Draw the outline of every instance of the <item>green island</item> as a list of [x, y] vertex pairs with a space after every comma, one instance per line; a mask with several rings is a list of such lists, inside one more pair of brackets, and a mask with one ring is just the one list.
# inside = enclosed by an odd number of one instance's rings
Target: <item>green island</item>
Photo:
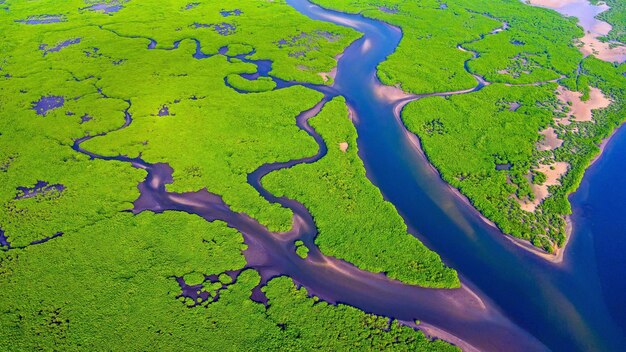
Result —
[[603, 1], [597, 0], [591, 0], [591, 2], [595, 4], [604, 3], [610, 7], [609, 11], [602, 12], [598, 17], [612, 25], [611, 30], [605, 39], [609, 41], [616, 41], [622, 43], [626, 43], [626, 5], [623, 1], [615, 0], [607, 0]]
[[297, 255], [303, 259], [307, 259], [309, 250], [306, 246], [302, 240], [297, 240], [295, 243]]
[[[271, 193], [301, 201], [315, 218], [319, 233], [315, 239], [315, 243], [323, 253], [343, 259], [371, 272], [385, 272], [387, 276], [406, 282], [431, 287], [459, 287], [459, 280], [455, 272], [442, 264], [438, 255], [428, 249], [407, 232], [407, 227], [391, 203], [384, 200], [382, 194], [368, 179], [362, 162], [358, 156], [357, 133], [348, 115], [348, 111], [343, 98], [336, 98], [326, 104], [320, 113], [309, 121], [311, 126], [323, 137], [328, 148], [328, 154], [313, 164], [303, 164], [271, 173], [261, 181]], [[319, 194], [326, 195], [320, 199]]]

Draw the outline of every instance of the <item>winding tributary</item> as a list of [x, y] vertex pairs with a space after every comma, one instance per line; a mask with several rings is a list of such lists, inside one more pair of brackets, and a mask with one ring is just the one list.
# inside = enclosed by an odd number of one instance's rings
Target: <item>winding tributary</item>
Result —
[[[286, 0], [298, 11], [312, 18], [354, 28], [365, 35], [348, 47], [339, 61], [334, 86], [324, 88], [306, 85], [326, 93], [326, 99], [297, 117], [297, 124], [315, 138], [320, 146], [318, 154], [301, 160], [265, 165], [249, 175], [248, 180], [265, 198], [294, 210], [294, 228], [286, 234], [272, 234], [255, 220], [244, 214], [234, 212], [217, 196], [206, 191], [180, 194], [167, 192], [164, 185], [171, 181], [171, 169], [165, 164], [150, 165], [141, 160], [122, 157], [102, 157], [82, 149], [80, 144], [89, 137], [77, 141], [74, 148], [93, 157], [125, 161], [148, 171], [148, 177], [139, 187], [142, 196], [135, 202], [134, 212], [176, 210], [199, 215], [210, 221], [218, 219], [241, 231], [248, 246], [246, 252], [247, 266], [260, 272], [264, 281], [278, 275], [287, 275], [319, 297], [332, 303], [345, 303], [373, 313], [409, 322], [419, 319], [423, 329], [458, 344], [467, 350], [514, 351], [557, 350], [561, 351], [606, 350], [625, 350], [623, 313], [619, 322], [607, 307], [624, 307], [611, 301], [620, 297], [615, 291], [608, 295], [606, 273], [598, 275], [594, 247], [595, 237], [575, 230], [563, 263], [554, 264], [523, 249], [482, 219], [472, 207], [443, 181], [422, 154], [416, 137], [405, 129], [398, 115], [405, 102], [419, 97], [404, 95], [381, 85], [376, 76], [376, 66], [395, 50], [403, 34], [397, 28], [357, 15], [344, 14], [320, 8], [304, 0]], [[322, 139], [308, 124], [307, 120], [318, 112], [330, 97], [338, 94], [344, 96], [350, 106], [358, 133], [359, 154], [366, 164], [368, 176], [397, 208], [413, 233], [461, 274], [463, 288], [453, 290], [420, 288], [387, 279], [384, 275], [364, 272], [345, 262], [325, 256], [314, 246], [315, 224], [307, 209], [296, 201], [274, 197], [261, 186], [260, 179], [269, 172], [304, 162], [314, 162], [325, 155], [326, 147]], [[311, 251], [306, 261], [295, 255], [294, 239], [303, 239]], [[443, 94], [469, 94], [485, 85], [478, 76], [476, 89]], [[590, 183], [587, 176], [582, 188], [588, 189]], [[294, 83], [279, 82], [279, 88]], [[125, 126], [133, 122], [129, 114]]]

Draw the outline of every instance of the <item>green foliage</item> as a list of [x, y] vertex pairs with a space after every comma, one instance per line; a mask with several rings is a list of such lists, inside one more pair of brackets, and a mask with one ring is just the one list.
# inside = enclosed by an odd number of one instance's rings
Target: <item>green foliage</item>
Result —
[[303, 259], [307, 258], [308, 256], [309, 248], [304, 245], [303, 241], [299, 240], [298, 239], [295, 243], [296, 249], [296, 253]]
[[[556, 100], [553, 92], [557, 85], [511, 87], [500, 84], [493, 84], [478, 92], [445, 98], [439, 97], [425, 98], [409, 104], [403, 111], [402, 118], [408, 129], [420, 137], [423, 148], [429, 159], [438, 169], [445, 180], [465, 194], [484, 215], [493, 220], [507, 233], [530, 240], [545, 233], [545, 227], [559, 229], [562, 224], [558, 220], [554, 223], [543, 217], [537, 217], [520, 209], [516, 199], [534, 198], [527, 176], [536, 159], [536, 145], [540, 137], [538, 132], [551, 124]], [[445, 127], [447, 133], [431, 133], [430, 125], [433, 120]], [[510, 170], [496, 170], [496, 164], [511, 164]], [[509, 109], [512, 103], [520, 104], [516, 110]]]
[[258, 92], [271, 91], [276, 87], [276, 83], [269, 77], [260, 77], [254, 80], [249, 80], [239, 75], [235, 74], [230, 74], [226, 79], [229, 84], [235, 88], [247, 92]]
[[[75, 140], [87, 136], [99, 136], [83, 144], [83, 148], [105, 155], [140, 156], [149, 163], [168, 162], [175, 170], [170, 190], [182, 192], [205, 188], [222, 196], [232, 209], [248, 213], [275, 231], [291, 227], [291, 212], [266, 202], [246, 181], [247, 174], [262, 164], [313, 155], [317, 147], [312, 139], [295, 125], [295, 116], [321, 99], [320, 93], [300, 87], [275, 90], [265, 77], [251, 82], [238, 81], [239, 74], [256, 72], [254, 65], [219, 54], [226, 45], [228, 55], [249, 54], [250, 58], [273, 60], [272, 76], [322, 84], [319, 72], [329, 71], [336, 63], [335, 56], [358, 35], [352, 30], [307, 19], [281, 1], [265, 2], [238, 0], [225, 3], [197, 0], [189, 10], [186, 2], [146, 0], [120, 1], [121, 11], [109, 14], [85, 9], [96, 1], [37, 1], [9, 0], [1, 3], [0, 37], [0, 225], [12, 247], [0, 247], [0, 351], [63, 350], [108, 350], [119, 351], [168, 350], [243, 349], [276, 350], [352, 349], [357, 345], [379, 350], [389, 348], [447, 351], [455, 349], [442, 341], [431, 342], [421, 333], [392, 321], [389, 330], [372, 323], [385, 320], [346, 306], [332, 306], [310, 298], [285, 278], [272, 280], [265, 289], [271, 309], [250, 300], [251, 290], [261, 281], [256, 271], [244, 270], [235, 281], [225, 273], [245, 268], [244, 246], [242, 234], [220, 222], [208, 223], [204, 219], [184, 213], [127, 213], [138, 196], [137, 184], [145, 178], [145, 171], [117, 161], [94, 160], [71, 149]], [[190, 285], [201, 284], [215, 302], [184, 298], [176, 279], [181, 277]], [[44, 96], [64, 97], [63, 104], [39, 116], [32, 106]], [[63, 186], [28, 198], [19, 187], [32, 188], [40, 181]], [[36, 25], [18, 22], [32, 17], [59, 14], [62, 22]], [[220, 36], [214, 25], [232, 24], [233, 32]], [[223, 84], [227, 78], [230, 84], [259, 94], [240, 94]], [[223, 17], [219, 11], [241, 9], [241, 15]], [[127, 110], [134, 117], [131, 125], [121, 130]], [[295, 46], [280, 46], [279, 41], [296, 37]], [[210, 57], [199, 60], [192, 57], [199, 49]], [[219, 282], [207, 283], [205, 275], [217, 275]], [[157, 41], [156, 49], [148, 51], [149, 37]], [[43, 243], [31, 243], [62, 234]], [[300, 255], [308, 249], [299, 245]]]
[[[432, 0], [416, 2], [403, 0], [378, 1], [314, 0], [323, 6], [383, 20], [402, 29], [403, 37], [399, 47], [379, 68], [378, 74], [382, 82], [415, 93], [445, 92], [472, 88], [477, 84], [470, 74], [482, 75], [488, 82], [529, 87], [511, 87], [495, 84], [479, 92], [446, 98], [426, 98], [408, 105], [402, 117], [409, 129], [420, 137], [424, 149], [432, 163], [439, 169], [444, 179], [459, 189], [488, 218], [494, 221], [504, 232], [532, 241], [535, 245], [551, 251], [565, 242], [565, 216], [572, 211], [566, 196], [577, 188], [584, 171], [598, 151], [598, 145], [624, 119], [619, 117], [623, 110], [624, 65], [616, 67], [589, 57], [582, 61], [582, 72], [578, 72], [583, 57], [573, 43], [584, 34], [573, 18], [564, 18], [556, 12], [530, 6], [516, 0], [496, 1], [468, 0], [440, 1]], [[544, 84], [556, 80], [564, 86], [582, 93], [582, 100], [589, 99], [590, 86], [600, 87], [614, 102], [609, 109], [594, 112], [595, 123], [576, 122], [559, 128], [559, 136], [566, 140], [556, 151], [537, 152], [535, 145], [540, 138], [539, 131], [553, 124], [552, 117], [565, 117], [569, 107], [556, 112], [555, 85]], [[549, 187], [550, 196], [532, 213], [521, 210], [517, 199], [534, 200], [531, 182], [538, 184], [546, 181], [539, 175], [528, 181], [532, 171], [540, 162], [565, 161], [571, 166], [559, 185]], [[612, 10], [601, 15], [615, 26], [608, 39], [623, 38], [623, 2], [609, 0]], [[495, 164], [513, 164], [510, 170], [495, 170]], [[507, 106], [515, 102], [523, 103], [518, 110], [508, 111]]]
[[209, 223], [198, 217], [180, 213], [167, 212], [162, 214], [120, 214], [42, 245], [0, 253], [0, 268], [6, 268], [5, 259], [9, 256], [20, 258], [11, 262], [13, 273], [0, 275], [0, 322], [3, 332], [0, 336], [0, 351], [58, 350], [90, 350], [137, 351], [153, 350], [156, 345], [161, 350], [201, 350], [214, 349], [233, 351], [250, 349], [267, 350], [349, 350], [357, 346], [377, 350], [390, 348], [402, 350], [455, 351], [454, 347], [440, 341], [430, 341], [421, 333], [390, 321], [390, 329], [386, 329], [388, 319], [369, 315], [346, 305], [334, 306], [309, 298], [305, 289], [298, 290], [288, 278], [273, 279], [264, 290], [269, 300], [269, 308], [250, 300], [251, 289], [259, 283], [258, 273], [248, 270], [239, 275], [236, 282], [221, 290], [218, 301], [190, 308], [176, 298], [182, 292], [174, 278], [192, 272], [211, 274], [242, 268], [245, 264], [241, 251], [242, 235], [220, 222]]
[[[506, 233], [525, 239], [550, 252], [565, 243], [565, 216], [572, 213], [567, 196], [577, 189], [584, 171], [599, 151], [598, 145], [612, 133], [624, 120], [626, 89], [625, 65], [617, 66], [589, 57], [581, 62], [581, 75], [564, 83], [575, 84], [573, 88], [588, 94], [590, 86], [599, 87], [613, 102], [609, 108], [594, 111], [594, 122], [574, 122], [566, 126], [554, 125], [551, 118], [563, 116], [553, 110], [558, 106], [553, 91], [557, 85], [549, 84], [541, 86], [511, 87], [494, 84], [474, 93], [443, 98], [437, 97], [423, 99], [408, 105], [402, 116], [407, 128], [419, 136], [423, 147], [430, 160], [440, 171], [444, 179], [457, 188], [488, 218], [492, 220]], [[546, 174], [531, 171], [540, 162], [562, 161], [569, 163], [569, 170], [560, 180], [560, 186], [549, 186], [550, 195], [533, 214], [520, 209], [517, 199], [535, 199], [527, 176], [533, 174], [532, 183], [540, 185], [546, 182]], [[538, 132], [551, 125], [559, 129], [559, 136], [564, 139], [563, 145], [555, 150], [540, 152], [536, 150], [536, 143], [541, 138]], [[445, 126], [445, 133], [433, 133], [433, 121], [437, 121], [437, 126]], [[495, 170], [495, 164], [512, 164], [511, 170]], [[514, 112], [507, 108], [511, 102], [521, 103], [520, 107]]]
[[[471, 0], [459, 0], [445, 1], [446, 8], [441, 7], [442, 2], [435, 0], [419, 1], [397, 0], [355, 0], [314, 0], [325, 7], [356, 13], [361, 13], [365, 16], [382, 20], [402, 29], [403, 37], [398, 49], [384, 62], [380, 64], [378, 75], [384, 84], [400, 86], [403, 90], [417, 94], [460, 90], [472, 88], [477, 83], [469, 72], [483, 76], [489, 81], [521, 84], [552, 80], [574, 72], [581, 57], [580, 52], [572, 44], [572, 39], [583, 36], [583, 32], [577, 27], [574, 20], [565, 19], [554, 12], [528, 6], [517, 0], [497, 1]], [[473, 60], [470, 52], [459, 50], [457, 46], [477, 52], [480, 56]], [[397, 9], [395, 13], [384, 12], [381, 7]], [[507, 30], [493, 32], [507, 23]], [[463, 66], [468, 59], [469, 73]]]
[[[94, 211], [93, 202], [101, 203], [98, 218], [91, 214], [79, 227], [129, 207], [128, 201], [136, 198], [135, 184], [142, 172], [120, 164], [116, 170], [97, 161], [88, 162], [91, 167], [103, 169], [84, 173], [87, 158], [68, 149], [76, 138], [110, 131], [122, 125], [124, 109], [128, 108], [134, 119], [132, 127], [113, 135], [88, 141], [84, 146], [102, 154], [141, 156], [148, 162], [170, 161], [176, 172], [171, 190], [190, 191], [205, 188], [221, 195], [237, 211], [246, 211], [274, 230], [287, 230], [292, 217], [288, 210], [265, 202], [246, 182], [247, 174], [263, 163], [303, 157], [314, 152], [314, 143], [293, 122], [294, 117], [320, 99], [320, 94], [303, 88], [293, 88], [256, 95], [244, 96], [225, 86], [225, 77], [244, 90], [267, 91], [275, 85], [266, 78], [247, 82], [237, 74], [255, 72], [254, 66], [216, 54], [226, 45], [230, 55], [250, 53], [251, 58], [274, 60], [272, 74], [278, 77], [323, 84], [318, 72], [328, 72], [336, 63], [335, 56], [358, 35], [352, 30], [310, 20], [282, 2], [231, 1], [227, 7], [243, 11], [239, 16], [222, 17], [223, 4], [200, 0], [189, 10], [179, 1], [122, 1], [123, 9], [109, 15], [85, 9], [85, 2], [76, 0], [59, 3], [52, 1], [29, 2], [13, 0], [3, 4], [7, 9], [0, 24], [2, 38], [0, 91], [4, 118], [0, 121], [1, 167], [10, 169], [0, 194], [0, 203], [4, 209], [0, 218], [10, 236], [19, 246], [64, 230], [73, 224], [49, 222], [52, 201], [36, 200], [12, 201], [17, 186], [32, 186], [38, 180], [67, 186], [61, 197], [54, 201], [59, 212], [70, 214]], [[290, 57], [290, 49], [281, 47], [278, 42], [304, 33], [329, 33], [307, 36], [310, 48], [304, 57]], [[29, 108], [44, 95], [65, 97], [65, 104], [41, 117]], [[63, 22], [35, 25], [18, 22], [30, 16], [60, 14]], [[233, 24], [235, 31], [221, 36], [213, 25]], [[198, 61], [191, 56], [197, 49], [196, 38], [203, 53], [215, 55]], [[133, 177], [133, 181], [113, 193], [104, 191]], [[80, 192], [92, 192], [87, 202], [74, 197]], [[156, 50], [147, 50], [148, 37], [157, 40]], [[164, 106], [168, 108], [170, 116], [157, 116]], [[68, 40], [73, 40], [69, 46], [49, 50]], [[108, 181], [93, 183], [91, 177]], [[170, 50], [175, 42], [180, 42], [176, 50]], [[104, 199], [95, 195], [107, 192]], [[91, 119], [82, 122], [84, 115]]]
[[[432, 287], [458, 287], [459, 281], [454, 271], [444, 266], [438, 255], [430, 251], [414, 237], [407, 233], [407, 227], [392, 204], [384, 200], [381, 193], [367, 178], [364, 166], [357, 153], [356, 131], [349, 118], [347, 109], [343, 98], [336, 98], [324, 106], [321, 112], [311, 120], [311, 124], [323, 138], [328, 148], [328, 154], [320, 160], [312, 164], [304, 164], [271, 173], [262, 180], [264, 186], [274, 194], [299, 200], [310, 210], [315, 219], [319, 232], [315, 242], [323, 253], [346, 260], [365, 270], [375, 272], [385, 272], [389, 277], [409, 283]], [[340, 150], [340, 143], [348, 143], [348, 148], [346, 152]]]
[[545, 183], [547, 179], [547, 177], [544, 173], [540, 172], [535, 172], [533, 175], [533, 183], [539, 185], [541, 185]]
[[[605, 38], [610, 41], [618, 41], [622, 43], [626, 43], [626, 2], [619, 0], [604, 0], [603, 2], [610, 6], [609, 10], [600, 14], [598, 17], [603, 20], [608, 22], [613, 26], [607, 37]], [[589, 0], [593, 3], [598, 3], [598, 0]]]

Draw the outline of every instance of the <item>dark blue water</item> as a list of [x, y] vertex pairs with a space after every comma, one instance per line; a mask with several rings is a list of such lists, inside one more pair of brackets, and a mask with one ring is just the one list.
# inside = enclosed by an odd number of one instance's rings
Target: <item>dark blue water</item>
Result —
[[[593, 261], [598, 275], [605, 302], [614, 318], [622, 328], [622, 333], [626, 334], [626, 260], [626, 177], [626, 158], [626, 128], [620, 128], [609, 142], [600, 159], [593, 164], [586, 174], [578, 191], [571, 198], [574, 213], [572, 218], [575, 225], [575, 236], [569, 252], [570, 256], [570, 262], [575, 261], [582, 257]], [[584, 266], [585, 262], [571, 263], [574, 271], [577, 266]]]
[[626, 324], [626, 309], [621, 294], [624, 290], [626, 242], [626, 220], [623, 216], [625, 188], [620, 193], [617, 189], [626, 182], [618, 180], [626, 166], [619, 161], [620, 150], [626, 153], [626, 133], [620, 133], [609, 147], [606, 154], [590, 171], [584, 180], [581, 190], [574, 198], [574, 232], [562, 264], [551, 263], [517, 246], [499, 231], [482, 220], [479, 214], [445, 184], [423, 156], [414, 136], [409, 134], [393, 112], [399, 101], [379, 94], [380, 84], [375, 76], [376, 66], [394, 51], [401, 38], [400, 31], [382, 23], [359, 16], [342, 14], [312, 6], [305, 0], [287, 0], [289, 4], [309, 17], [352, 27], [366, 35], [348, 48], [339, 63], [334, 88], [345, 96], [355, 115], [360, 155], [366, 164], [369, 177], [397, 208], [413, 232], [430, 248], [439, 253], [447, 264], [457, 270], [465, 283], [477, 288], [481, 295], [491, 300], [501, 309], [502, 313], [538, 339], [549, 348], [556, 351], [613, 351], [626, 350], [624, 328]]

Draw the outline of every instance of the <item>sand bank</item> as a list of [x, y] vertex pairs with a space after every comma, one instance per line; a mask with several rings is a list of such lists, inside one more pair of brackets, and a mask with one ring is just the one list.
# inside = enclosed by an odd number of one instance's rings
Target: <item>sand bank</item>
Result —
[[518, 200], [519, 203], [522, 209], [529, 212], [534, 212], [537, 206], [543, 202], [550, 194], [548, 190], [548, 186], [553, 186], [560, 185], [560, 178], [568, 172], [569, 164], [565, 162], [557, 162], [550, 164], [542, 164], [537, 168], [532, 171], [540, 172], [546, 175], [546, 180], [542, 185], [533, 184], [530, 186], [535, 197], [534, 201], [522, 200]]
[[544, 137], [542, 141], [540, 141], [537, 147], [539, 151], [553, 150], [561, 146], [565, 142], [561, 139], [559, 139], [553, 127], [549, 127], [539, 133]]
[[[557, 90], [558, 95], [557, 96], [562, 103], [570, 106], [570, 110], [568, 113], [568, 117], [578, 122], [588, 122], [593, 121], [593, 110], [605, 108], [609, 106], [612, 101], [604, 95], [600, 89], [593, 87], [590, 90], [589, 99], [586, 101], [581, 101], [582, 93], [568, 90], [565, 88], [560, 86]], [[563, 120], [560, 120], [559, 123], [566, 124]]]

